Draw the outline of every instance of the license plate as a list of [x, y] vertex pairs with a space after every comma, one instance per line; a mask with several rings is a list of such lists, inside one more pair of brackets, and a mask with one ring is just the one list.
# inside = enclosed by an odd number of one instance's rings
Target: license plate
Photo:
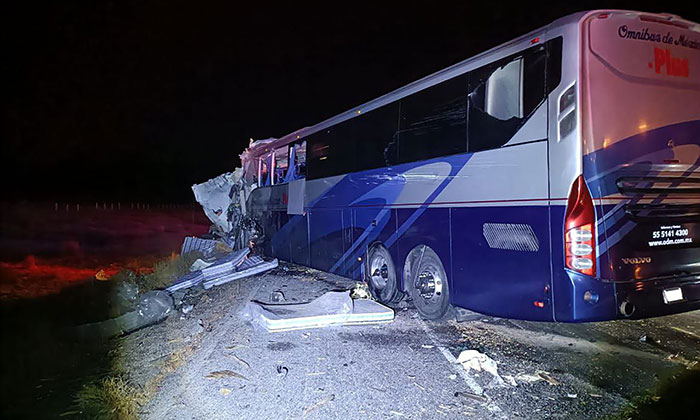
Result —
[[673, 288], [671, 289], [667, 289], [663, 290], [663, 293], [664, 301], [667, 305], [668, 304], [683, 300], [683, 296], [682, 289], [680, 288]]

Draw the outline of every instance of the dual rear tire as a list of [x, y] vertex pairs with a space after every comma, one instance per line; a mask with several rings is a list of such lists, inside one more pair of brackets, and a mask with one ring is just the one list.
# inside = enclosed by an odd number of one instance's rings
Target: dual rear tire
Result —
[[[442, 319], [448, 312], [450, 308], [449, 300], [450, 300], [448, 280], [443, 264], [437, 254], [427, 246], [419, 246], [409, 253], [404, 271], [404, 287], [422, 318], [433, 320]], [[388, 250], [382, 244], [374, 244], [368, 251], [365, 267], [366, 278], [372, 296], [380, 302], [389, 305], [396, 305], [404, 296], [404, 292], [400, 290], [394, 263]]]

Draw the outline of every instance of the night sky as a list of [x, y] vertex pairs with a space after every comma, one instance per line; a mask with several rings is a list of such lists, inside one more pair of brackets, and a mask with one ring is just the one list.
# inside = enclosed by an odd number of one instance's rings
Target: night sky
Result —
[[6, 1], [0, 7], [3, 54], [0, 63], [2, 78], [2, 157], [3, 201], [140, 200], [156, 203], [191, 202], [190, 185], [233, 169], [250, 138], [278, 137], [334, 115], [573, 12], [602, 6], [677, 14], [700, 22], [700, 10], [690, 2], [599, 2], [546, 5], [541, 2], [521, 2], [519, 7], [505, 6], [506, 2], [413, 3], [377, 5], [347, 2], [279, 6], [263, 2], [182, 3], [170, 1], [64, 1]]

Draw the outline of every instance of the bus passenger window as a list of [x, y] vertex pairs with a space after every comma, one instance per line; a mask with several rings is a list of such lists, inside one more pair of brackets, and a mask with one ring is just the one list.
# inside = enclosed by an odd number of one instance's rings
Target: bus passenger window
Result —
[[506, 144], [545, 98], [545, 80], [546, 52], [544, 46], [537, 46], [516, 57], [483, 67], [470, 73], [469, 78], [470, 92], [468, 96], [468, 151], [473, 152], [498, 148]]
[[302, 143], [294, 145], [294, 157], [295, 175], [294, 179], [297, 179], [306, 177], [306, 141], [303, 141]]
[[289, 166], [288, 155], [288, 146], [284, 146], [275, 150], [275, 165], [274, 184], [280, 184], [286, 182], [285, 178]]
[[[466, 101], [467, 75], [461, 75], [425, 89], [401, 99], [398, 141], [398, 159], [400, 163], [411, 162], [466, 152]], [[396, 147], [390, 143], [389, 147]]]
[[522, 71], [523, 58], [518, 58], [493, 72], [487, 80], [485, 84], [485, 112], [492, 116], [501, 120], [507, 120], [514, 117], [523, 118]]
[[268, 157], [261, 157], [259, 160], [259, 170], [258, 185], [261, 187], [270, 185], [269, 172], [268, 161]]

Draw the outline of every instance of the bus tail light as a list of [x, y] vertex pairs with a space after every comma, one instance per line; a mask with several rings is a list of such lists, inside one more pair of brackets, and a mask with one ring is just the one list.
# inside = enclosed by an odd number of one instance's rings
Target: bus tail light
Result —
[[596, 245], [595, 212], [593, 201], [582, 175], [580, 175], [573, 184], [568, 200], [565, 218], [565, 249], [566, 267], [580, 273], [592, 276], [596, 275]]

